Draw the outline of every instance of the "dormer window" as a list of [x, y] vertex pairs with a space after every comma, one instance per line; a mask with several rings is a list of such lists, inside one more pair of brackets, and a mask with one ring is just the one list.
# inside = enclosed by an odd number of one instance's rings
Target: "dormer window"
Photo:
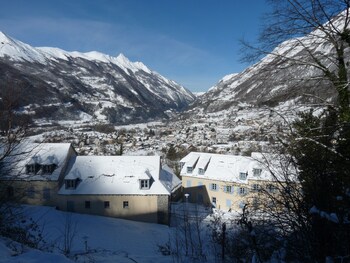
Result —
[[253, 176], [255, 177], [259, 177], [261, 175], [262, 171], [262, 169], [258, 168], [253, 168]]
[[203, 175], [204, 175], [205, 171], [203, 168], [199, 168], [198, 170], [198, 174]]
[[39, 171], [40, 167], [40, 165], [36, 163], [34, 163], [26, 165], [26, 173], [29, 174], [35, 174]]
[[45, 174], [52, 174], [56, 167], [56, 164], [49, 164], [47, 165], [42, 165], [42, 173]]
[[193, 167], [189, 166], [187, 168], [187, 173], [192, 173], [193, 169]]
[[81, 179], [66, 179], [65, 182], [65, 189], [76, 189], [77, 186], [80, 180]]
[[247, 173], [243, 172], [240, 172], [239, 177], [240, 180], [246, 180], [247, 178]]
[[146, 179], [141, 179], [140, 182], [140, 189], [149, 189], [150, 187], [150, 180]]

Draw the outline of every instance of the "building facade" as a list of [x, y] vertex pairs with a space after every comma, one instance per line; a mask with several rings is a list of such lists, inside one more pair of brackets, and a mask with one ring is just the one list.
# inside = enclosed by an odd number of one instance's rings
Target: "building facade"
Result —
[[6, 159], [2, 164], [1, 177], [1, 193], [10, 200], [25, 204], [54, 206], [59, 210], [121, 218], [154, 223], [169, 224], [169, 206], [172, 193], [180, 188], [182, 182], [166, 166], [163, 170], [159, 156], [78, 156], [70, 144], [55, 143], [27, 144], [25, 150], [21, 150]]
[[257, 201], [259, 198], [259, 192], [262, 188], [272, 193], [276, 192], [276, 184], [274, 179], [269, 170], [263, 164], [260, 160], [262, 155], [258, 153], [253, 153], [251, 157], [230, 155], [226, 155], [206, 153], [192, 152], [180, 160], [183, 191], [187, 196], [189, 202], [201, 204], [214, 207], [226, 211], [237, 211], [243, 208], [247, 202]]

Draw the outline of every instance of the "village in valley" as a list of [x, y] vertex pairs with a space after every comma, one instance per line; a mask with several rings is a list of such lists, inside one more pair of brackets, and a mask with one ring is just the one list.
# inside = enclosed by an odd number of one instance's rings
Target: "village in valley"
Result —
[[[2, 3], [0, 24], [0, 263], [30, 263], [35, 262], [76, 263], [288, 263], [350, 263], [350, 0], [286, 0], [254, 2], [225, 0], [215, 3], [211, 1], [124, 1], [44, 1], [40, 0], [26, 1], [13, 0]], [[249, 37], [240, 41], [240, 47], [231, 44], [238, 32]], [[240, 62], [233, 62], [232, 46], [241, 55]], [[262, 11], [267, 11], [261, 23], [256, 19]]]

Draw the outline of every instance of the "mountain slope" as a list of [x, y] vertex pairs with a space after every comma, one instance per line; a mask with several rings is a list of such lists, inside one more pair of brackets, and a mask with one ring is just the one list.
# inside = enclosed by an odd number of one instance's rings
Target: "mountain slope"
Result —
[[167, 117], [166, 111], [181, 111], [196, 98], [191, 92], [175, 82], [167, 79], [148, 68], [142, 62], [131, 62], [122, 54], [115, 58], [95, 51], [86, 53], [76, 52], [69, 52], [56, 48], [43, 47], [35, 48], [12, 38], [0, 32], [0, 72], [1, 98], [5, 97], [12, 93], [16, 94], [16, 100], [20, 109], [24, 112], [30, 112], [35, 119], [45, 118], [51, 120], [79, 120], [79, 119], [108, 121], [114, 123], [127, 123]]
[[[252, 66], [240, 73], [226, 76], [193, 104], [192, 108], [194, 111], [213, 112], [218, 112], [234, 108], [241, 103], [247, 103], [250, 105], [258, 107], [265, 105], [272, 107], [282, 104], [289, 103], [289, 104], [320, 103], [323, 101], [335, 101], [337, 93], [328, 79], [324, 77], [324, 73], [319, 68], [319, 64], [314, 61], [316, 59], [331, 72], [335, 72], [337, 69], [336, 51], [331, 43], [327, 42], [327, 37], [321, 29], [316, 29], [306, 36], [288, 40], [282, 43], [277, 47], [268, 55]], [[329, 27], [329, 31], [334, 31], [335, 39], [344, 29], [344, 21], [345, 14], [341, 13], [330, 23], [326, 23], [323, 28]], [[345, 57], [349, 57], [349, 50], [345, 49]], [[334, 30], [338, 27], [339, 31]]]

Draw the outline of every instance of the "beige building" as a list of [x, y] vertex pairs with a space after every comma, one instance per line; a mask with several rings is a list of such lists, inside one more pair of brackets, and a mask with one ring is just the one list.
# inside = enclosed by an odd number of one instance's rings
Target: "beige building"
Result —
[[27, 204], [36, 205], [44, 205], [55, 206], [58, 198], [58, 191], [62, 185], [69, 160], [76, 155], [74, 148], [68, 143], [59, 143], [61, 144], [51, 143], [38, 144], [30, 143], [24, 143], [16, 148], [15, 151], [2, 162], [2, 182], [1, 186], [6, 189], [2, 189], [2, 193], [12, 200]]
[[67, 174], [64, 179], [64, 183], [58, 193], [59, 197], [58, 207], [63, 210], [81, 213], [109, 216], [147, 222], [168, 224], [170, 197], [171, 192], [160, 179], [160, 176], [162, 168], [159, 156], [79, 156], [71, 160]]
[[75, 151], [70, 144], [54, 143], [32, 144], [25, 146], [26, 150], [19, 150], [19, 154], [8, 158], [3, 166], [8, 170], [2, 170], [2, 188], [1, 193], [7, 195], [8, 198], [25, 204], [54, 206], [61, 210], [105, 216], [115, 217], [147, 222], [168, 224], [169, 208], [171, 195], [175, 194], [181, 186], [181, 182], [169, 168], [161, 166], [160, 156], [77, 156]]
[[183, 190], [184, 194], [188, 194], [188, 201], [215, 207], [222, 210], [240, 210], [248, 200], [254, 200], [254, 198], [259, 198], [259, 190], [263, 187], [272, 193], [276, 191], [274, 180], [270, 173], [258, 159], [262, 157], [260, 153], [252, 153], [252, 157], [193, 152], [191, 152], [180, 161], [181, 167], [181, 173]]

